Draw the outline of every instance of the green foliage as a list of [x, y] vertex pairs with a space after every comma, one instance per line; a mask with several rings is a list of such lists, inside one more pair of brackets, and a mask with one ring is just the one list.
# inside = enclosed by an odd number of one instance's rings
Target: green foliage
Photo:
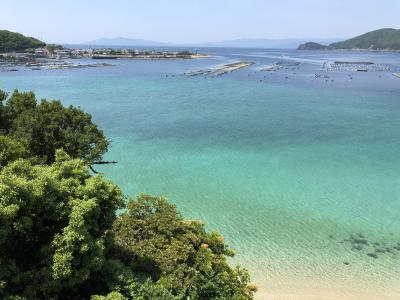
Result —
[[50, 53], [54, 53], [55, 50], [62, 50], [64, 49], [62, 45], [52, 44], [48, 44], [47, 43], [46, 48]]
[[128, 298], [124, 297], [121, 293], [114, 291], [105, 296], [97, 296], [99, 295], [93, 296], [92, 295], [91, 300], [128, 300]]
[[186, 51], [182, 51], [177, 53], [177, 57], [184, 58], [190, 58], [193, 54], [192, 52], [185, 50]]
[[80, 109], [71, 106], [65, 107], [58, 101], [51, 101], [43, 100], [38, 104], [35, 96], [33, 92], [21, 93], [15, 90], [3, 108], [3, 130], [7, 132], [10, 136], [20, 139], [25, 140], [28, 148], [33, 156], [37, 156], [48, 164], [53, 163], [56, 149], [63, 148], [68, 154], [74, 158], [81, 158], [87, 162], [95, 162], [101, 160], [102, 155], [106, 152], [108, 146], [108, 142], [102, 131], [98, 129], [96, 125], [92, 123], [91, 116], [85, 113]]
[[136, 201], [130, 201], [126, 212], [117, 218], [116, 211], [123, 206], [123, 195], [118, 187], [99, 176], [91, 176], [82, 160], [71, 160], [65, 152], [60, 150], [56, 154], [55, 162], [50, 166], [35, 166], [25, 160], [18, 160], [7, 165], [0, 172], [0, 298], [22, 297], [28, 299], [87, 299], [94, 295], [91, 299], [138, 299], [142, 300], [215, 299], [252, 299], [256, 287], [249, 285], [249, 273], [239, 268], [231, 268], [225, 258], [234, 254], [227, 248], [219, 234], [206, 232], [202, 223], [195, 221], [184, 221], [175, 208], [163, 198], [140, 195]]
[[7, 97], [7, 93], [1, 90], [0, 91], [0, 102], [4, 101]]
[[[117, 211], [124, 208], [124, 197], [118, 187], [101, 176], [91, 176], [86, 165], [100, 158], [109, 145], [103, 134], [92, 122], [90, 116], [79, 109], [71, 107], [64, 108], [59, 101], [42, 101], [38, 103], [34, 94], [15, 91], [3, 106], [0, 100], [1, 124], [4, 135], [0, 135], [0, 299], [12, 300], [65, 299], [120, 300], [131, 299], [140, 300], [221, 299], [252, 300], [256, 287], [249, 284], [250, 279], [246, 270], [229, 266], [227, 258], [234, 254], [225, 244], [222, 236], [215, 232], [208, 233], [201, 222], [184, 220], [177, 210], [163, 198], [144, 195], [128, 202], [128, 208], [117, 217]], [[7, 96], [0, 92], [0, 97], [4, 100]]]
[[29, 152], [24, 145], [20, 142], [16, 140], [10, 138], [6, 136], [1, 136], [0, 134], [0, 169], [9, 163], [18, 159], [23, 158], [28, 158], [29, 156]]
[[392, 29], [382, 29], [373, 31], [351, 39], [341, 42], [331, 44], [329, 48], [336, 49], [363, 49], [386, 50], [400, 50], [400, 30]]
[[97, 295], [91, 297], [91, 300], [126, 300], [130, 299], [141, 300], [177, 300], [178, 298], [173, 296], [168, 290], [159, 283], [155, 283], [149, 279], [141, 283], [133, 284], [130, 288], [129, 293], [126, 294], [129, 296], [125, 296], [120, 292], [114, 291], [110, 293], [105, 296], [101, 296]]
[[6, 104], [7, 113], [9, 118], [11, 119], [15, 119], [19, 117], [19, 115], [25, 112], [30, 112], [36, 108], [37, 103], [36, 98], [33, 92], [19, 92], [16, 89], [8, 100]]
[[22, 51], [29, 48], [37, 48], [44, 47], [46, 44], [36, 39], [31, 37], [27, 37], [19, 33], [12, 32], [5, 30], [0, 30], [0, 52]]
[[115, 218], [116, 209], [121, 207], [123, 203], [122, 193], [118, 187], [99, 176], [91, 177], [82, 160], [70, 160], [65, 152], [58, 150], [55, 163], [51, 166], [32, 166], [29, 162], [20, 160], [10, 164], [2, 169], [0, 175], [0, 280], [3, 284], [0, 290], [0, 298], [12, 295], [17, 295], [32, 299], [41, 299], [53, 297], [60, 299], [69, 299], [87, 296], [88, 291], [82, 288], [89, 278], [103, 267], [106, 259], [105, 249], [110, 235], [109, 230]]
[[131, 254], [123, 258], [126, 262], [131, 264], [137, 270], [151, 275], [153, 279], [169, 289], [179, 299], [191, 298], [189, 299], [252, 299], [255, 288], [249, 285], [249, 277], [246, 271], [239, 268], [231, 269], [225, 258], [234, 254], [224, 243], [223, 237], [214, 232], [210, 233], [206, 232], [202, 223], [197, 221], [184, 221], [173, 205], [169, 204], [164, 198], [148, 196], [142, 194], [134, 201], [129, 202], [127, 211], [118, 218], [113, 227], [116, 237], [116, 241], [119, 246], [131, 251]]
[[386, 29], [381, 29], [370, 32], [364, 34], [344, 41], [333, 43], [328, 46], [323, 45], [316, 43], [311, 42], [303, 44], [298, 47], [298, 50], [316, 50], [331, 49], [329, 50], [338, 49], [360, 49], [383, 50], [400, 50], [400, 30], [393, 29], [389, 28], [384, 28]]
[[7, 93], [1, 90], [0, 91], [0, 134], [2, 134], [5, 129], [5, 128], [7, 125], [6, 114], [3, 102], [7, 97]]
[[296, 49], [299, 50], [325, 50], [329, 48], [329, 47], [318, 43], [312, 42], [308, 42], [303, 44], [302, 44]]

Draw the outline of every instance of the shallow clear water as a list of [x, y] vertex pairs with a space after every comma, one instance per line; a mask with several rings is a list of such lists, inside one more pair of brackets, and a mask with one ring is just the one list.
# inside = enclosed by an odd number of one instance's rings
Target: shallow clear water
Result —
[[[333, 52], [308, 52], [225, 49], [208, 51], [216, 56], [209, 59], [180, 61], [112, 61], [117, 66], [106, 68], [0, 73], [0, 88], [10, 91], [15, 88], [34, 91], [41, 97], [61, 99], [65, 104], [77, 105], [89, 111], [113, 142], [106, 159], [118, 160], [118, 165], [99, 168], [109, 178], [121, 185], [126, 194], [133, 196], [141, 192], [167, 196], [186, 217], [205, 220], [210, 230], [219, 230], [238, 254], [234, 262], [246, 265], [260, 289], [260, 296], [288, 291], [316, 293], [322, 289], [326, 295], [335, 294], [333, 290], [342, 289], [342, 296], [357, 295], [369, 289], [386, 299], [398, 299], [400, 295], [400, 250], [395, 249], [400, 240], [400, 80], [388, 72], [354, 73], [349, 80], [349, 72], [321, 72], [322, 64], [328, 60], [369, 60], [390, 65], [394, 71], [400, 68], [400, 54]], [[256, 65], [219, 78], [185, 77], [183, 73], [239, 59], [255, 61]], [[262, 66], [271, 64], [283, 58], [303, 62], [298, 68], [289, 68], [273, 73], [256, 71]], [[345, 241], [355, 234], [362, 234], [368, 245]], [[329, 80], [315, 78], [314, 73], [329, 74]], [[377, 259], [367, 253], [377, 253]]]

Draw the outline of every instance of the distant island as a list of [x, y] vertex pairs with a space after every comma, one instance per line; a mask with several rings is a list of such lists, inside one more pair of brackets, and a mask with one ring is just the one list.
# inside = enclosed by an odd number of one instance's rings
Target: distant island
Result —
[[361, 50], [400, 51], [400, 30], [390, 28], [386, 28], [373, 31], [344, 41], [338, 42], [333, 43], [329, 45], [325, 45], [314, 42], [308, 42], [300, 45], [297, 49], [300, 50]]
[[328, 46], [314, 42], [309, 42], [302, 44], [299, 46], [298, 46], [297, 50], [326, 50], [330, 49], [329, 46]]

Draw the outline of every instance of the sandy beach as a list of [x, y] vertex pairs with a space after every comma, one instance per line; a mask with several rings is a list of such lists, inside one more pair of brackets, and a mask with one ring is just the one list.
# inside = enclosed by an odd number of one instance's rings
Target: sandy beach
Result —
[[271, 278], [270, 285], [263, 284], [256, 295], [256, 300], [351, 300], [396, 300], [400, 299], [400, 279], [392, 277], [387, 273], [377, 274], [367, 268], [364, 273], [359, 270], [344, 272], [339, 268], [331, 269], [338, 273], [323, 274], [320, 270], [316, 270], [315, 275], [309, 274], [310, 276], [295, 272], [290, 275], [282, 275], [278, 278]]

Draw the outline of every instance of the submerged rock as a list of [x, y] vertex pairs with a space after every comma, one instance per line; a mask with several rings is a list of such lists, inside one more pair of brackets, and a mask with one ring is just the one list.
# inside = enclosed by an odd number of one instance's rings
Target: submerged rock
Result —
[[[392, 259], [398, 258], [398, 254], [400, 251], [400, 242], [396, 243], [382, 240], [376, 241], [378, 240], [372, 240], [368, 238], [362, 233], [351, 233], [348, 238], [338, 242], [348, 245], [352, 251], [359, 251], [363, 253], [372, 258], [377, 259], [382, 255], [390, 256]], [[329, 238], [333, 238], [333, 235], [329, 235]]]
[[352, 247], [353, 252], [355, 250], [360, 251], [364, 248], [360, 245], [356, 245]]
[[378, 257], [378, 255], [374, 253], [367, 253], [367, 255], [375, 259], [379, 258]]
[[375, 252], [380, 253], [385, 253], [386, 251], [386, 249], [381, 248], [377, 248], [376, 247]]

